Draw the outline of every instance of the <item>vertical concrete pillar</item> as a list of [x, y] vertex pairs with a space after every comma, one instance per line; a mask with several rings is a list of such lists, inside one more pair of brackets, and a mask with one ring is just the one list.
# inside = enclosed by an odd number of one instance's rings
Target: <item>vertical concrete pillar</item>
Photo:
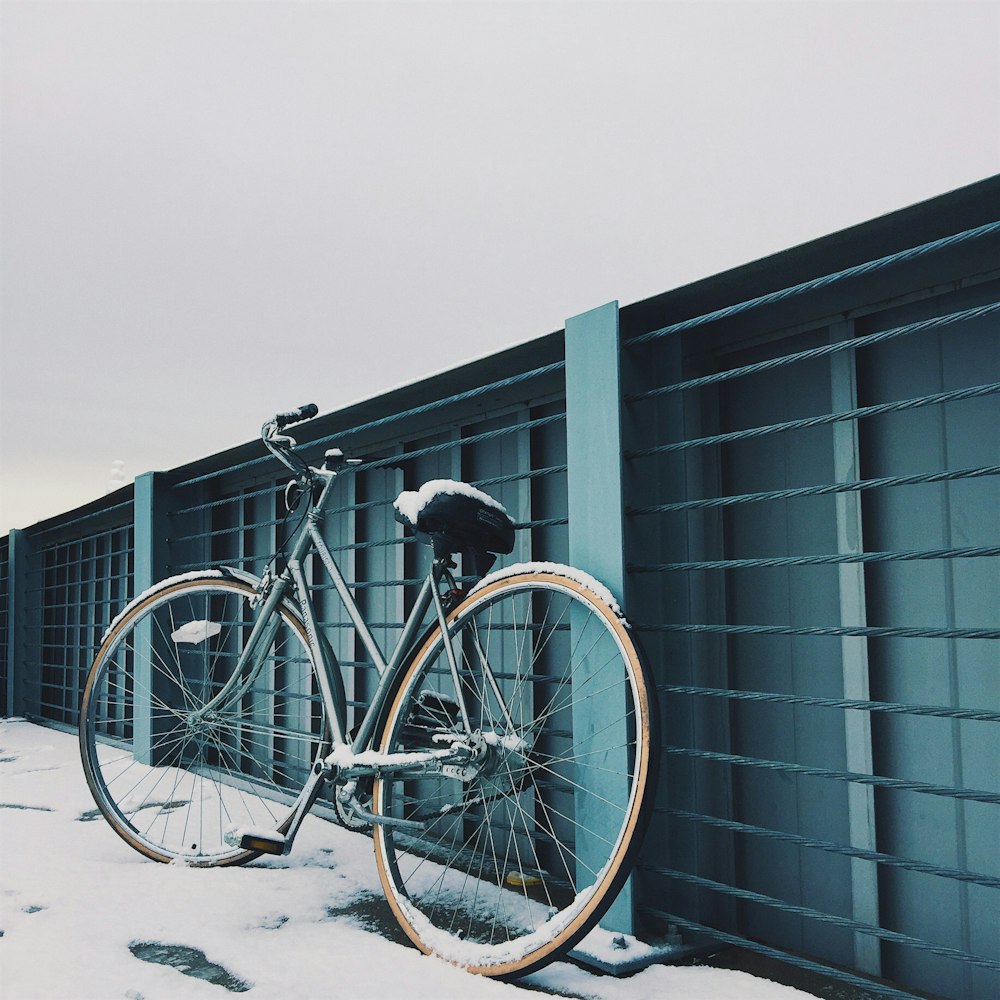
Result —
[[[612, 302], [568, 320], [565, 330], [569, 539], [569, 562], [603, 582], [620, 602], [624, 597], [623, 453], [622, 448], [618, 302]], [[599, 835], [607, 819], [607, 810], [595, 807], [596, 798], [623, 802], [628, 790], [617, 776], [626, 773], [624, 753], [610, 752], [601, 769], [608, 777], [600, 789], [587, 789], [598, 795], [578, 797], [576, 809], [580, 832], [576, 850], [581, 866], [599, 868], [606, 856], [606, 841]], [[633, 930], [632, 884], [630, 879], [602, 921], [604, 928], [629, 933]], [[617, 706], [606, 703], [600, 707], [608, 717], [584, 718], [573, 715], [575, 732], [605, 732], [623, 715]], [[591, 664], [584, 662], [575, 667], [575, 677], [585, 673]], [[571, 618], [571, 637], [575, 625]], [[592, 831], [592, 838], [583, 831]]]
[[[848, 815], [851, 845], [868, 850], [876, 850], [875, 794], [873, 786], [848, 783]], [[879, 926], [878, 866], [875, 862], [851, 858], [852, 916], [861, 922]], [[841, 622], [848, 626], [867, 626], [867, 604], [864, 567], [859, 563], [844, 563], [838, 567]], [[863, 711], [846, 711], [845, 716], [845, 748], [848, 771], [869, 774], [874, 772], [871, 716]], [[841, 639], [844, 698], [869, 700], [869, 670], [867, 640], [861, 637], [846, 636]], [[861, 497], [857, 492], [835, 493], [838, 553], [855, 553], [863, 550]], [[857, 421], [837, 423], [832, 427], [836, 481], [850, 482], [861, 478]], [[854, 351], [831, 355], [831, 394], [833, 411], [847, 411], [858, 407], [856, 360]], [[854, 959], [857, 968], [871, 975], [881, 975], [881, 943], [870, 935], [855, 933], [854, 938]], [[830, 341], [835, 342], [852, 338], [854, 334], [853, 322], [842, 322], [831, 326]]]
[[[146, 473], [136, 478], [134, 489], [134, 553], [133, 596], [140, 594], [166, 575], [167, 553], [167, 505], [169, 490], [162, 473]], [[134, 750], [136, 758], [145, 764], [155, 764], [153, 749], [154, 744], [153, 719], [162, 717], [163, 713], [152, 711], [151, 699], [159, 686], [159, 674], [153, 668], [156, 644], [163, 642], [162, 636], [154, 636], [149, 621], [143, 621], [137, 628], [135, 635], [136, 646], [134, 656]]]
[[30, 539], [24, 530], [12, 529], [9, 534], [8, 563], [8, 623], [7, 648], [1, 652], [6, 658], [6, 698], [7, 712], [11, 717], [30, 714], [29, 690], [37, 687], [40, 676], [30, 677], [31, 659], [30, 652], [39, 648], [40, 637], [37, 632], [41, 624], [29, 612], [27, 599], [29, 564], [31, 549]]

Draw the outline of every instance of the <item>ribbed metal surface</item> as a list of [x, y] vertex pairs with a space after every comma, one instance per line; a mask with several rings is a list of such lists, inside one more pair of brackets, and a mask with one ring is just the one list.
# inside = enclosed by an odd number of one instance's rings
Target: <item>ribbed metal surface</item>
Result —
[[132, 526], [126, 524], [70, 540], [66, 539], [36, 546], [25, 590], [25, 615], [29, 621], [37, 623], [41, 641], [24, 652], [29, 669], [23, 685], [27, 710], [47, 720], [75, 726], [87, 672], [111, 619], [132, 595], [134, 559]]
[[[664, 783], [638, 875], [640, 910], [651, 930], [670, 922], [802, 965], [801, 956], [884, 977], [894, 984], [867, 988], [895, 997], [907, 988], [961, 999], [1000, 994], [1000, 850], [1000, 701], [1000, 282], [933, 288], [865, 306], [845, 298], [842, 316], [809, 318], [809, 295], [875, 269], [888, 271], [993, 236], [996, 224], [644, 333], [626, 333], [628, 608], [655, 667], [664, 717]], [[772, 330], [756, 315], [765, 304], [801, 299], [795, 325]]]
[[9, 657], [8, 648], [10, 640], [10, 595], [9, 562], [10, 542], [8, 536], [0, 539], [0, 716], [9, 716]]

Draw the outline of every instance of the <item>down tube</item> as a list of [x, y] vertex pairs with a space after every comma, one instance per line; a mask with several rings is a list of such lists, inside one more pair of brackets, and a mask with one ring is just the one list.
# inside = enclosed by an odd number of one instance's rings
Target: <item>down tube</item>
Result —
[[[391, 689], [394, 676], [404, 660], [417, 634], [423, 617], [430, 603], [433, 574], [429, 574], [424, 582], [388, 664], [357, 606], [341, 572], [316, 525], [310, 524], [310, 530], [316, 549], [355, 628], [379, 675], [379, 683], [360, 727], [353, 741], [352, 748], [357, 752], [367, 748], [372, 737], [381, 706]], [[346, 742], [341, 734], [340, 742]]]

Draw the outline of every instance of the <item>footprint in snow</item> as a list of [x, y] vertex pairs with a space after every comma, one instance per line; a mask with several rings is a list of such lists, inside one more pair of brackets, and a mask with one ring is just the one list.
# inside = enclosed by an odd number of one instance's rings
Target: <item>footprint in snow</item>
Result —
[[262, 929], [271, 930], [278, 929], [288, 922], [289, 918], [285, 915], [268, 915], [263, 918], [258, 926]]
[[189, 946], [164, 944], [159, 942], [134, 942], [128, 946], [132, 954], [141, 960], [174, 968], [183, 974], [221, 986], [232, 992], [245, 992], [251, 989], [253, 985], [236, 977], [223, 967], [209, 960], [201, 950]]

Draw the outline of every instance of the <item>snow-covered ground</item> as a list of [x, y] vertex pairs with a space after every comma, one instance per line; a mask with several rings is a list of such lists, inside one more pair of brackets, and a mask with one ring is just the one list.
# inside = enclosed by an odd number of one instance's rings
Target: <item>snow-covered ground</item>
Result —
[[19, 720], [1, 720], [0, 727], [0, 994], [7, 1000], [222, 1000], [236, 990], [258, 1000], [435, 998], [530, 1000], [540, 990], [565, 996], [606, 1000], [805, 1000], [807, 994], [738, 972], [700, 967], [653, 967], [626, 979], [592, 975], [569, 963], [556, 963], [517, 985], [479, 979], [405, 945], [382, 897], [368, 839], [316, 817], [308, 818], [289, 858], [269, 858], [232, 870], [199, 870], [148, 862], [122, 842], [95, 812], [78, 759], [76, 737]]

